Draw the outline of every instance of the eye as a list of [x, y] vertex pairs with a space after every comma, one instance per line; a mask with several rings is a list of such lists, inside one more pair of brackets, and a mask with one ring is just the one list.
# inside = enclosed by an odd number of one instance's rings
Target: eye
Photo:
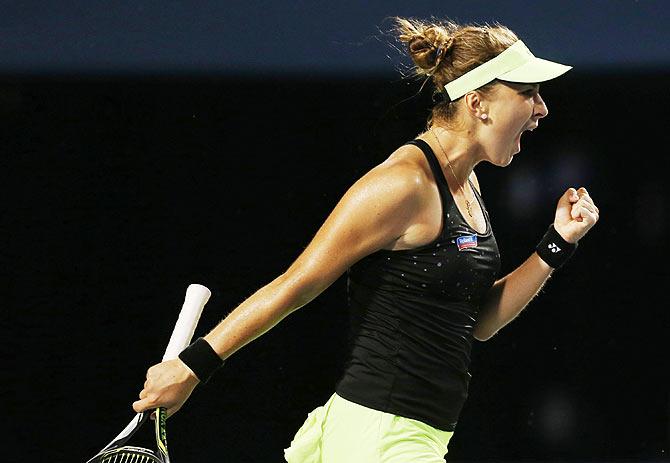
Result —
[[521, 93], [525, 95], [533, 96], [539, 93], [540, 85], [538, 84], [530, 84], [532, 85]]

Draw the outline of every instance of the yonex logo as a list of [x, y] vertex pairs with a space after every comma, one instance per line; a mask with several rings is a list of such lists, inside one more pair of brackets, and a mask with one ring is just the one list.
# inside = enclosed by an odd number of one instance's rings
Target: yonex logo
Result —
[[548, 245], [548, 247], [551, 251], [552, 253], [556, 253], [561, 251], [561, 248], [556, 245], [556, 244], [552, 242], [552, 243]]

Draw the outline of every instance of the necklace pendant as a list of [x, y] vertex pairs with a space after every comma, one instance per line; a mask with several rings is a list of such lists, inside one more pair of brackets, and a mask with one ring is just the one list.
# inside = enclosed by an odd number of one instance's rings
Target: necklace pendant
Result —
[[471, 205], [469, 201], [466, 198], [466, 209], [470, 217], [473, 217], [471, 209]]

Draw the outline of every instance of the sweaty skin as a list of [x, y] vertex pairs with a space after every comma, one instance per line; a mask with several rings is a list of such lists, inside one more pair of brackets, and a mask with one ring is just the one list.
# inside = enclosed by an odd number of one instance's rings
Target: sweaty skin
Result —
[[[306, 248], [284, 273], [260, 289], [236, 308], [204, 338], [223, 360], [266, 332], [291, 313], [310, 302], [336, 280], [352, 265], [363, 257], [378, 250], [426, 244], [439, 232], [439, 217], [435, 218], [436, 186], [429, 181], [416, 161], [394, 155], [368, 172], [347, 191]], [[518, 151], [520, 133], [537, 127], [539, 120], [549, 113], [539, 93], [538, 84], [501, 84], [493, 98], [486, 99], [475, 90], [466, 94], [459, 103], [464, 130], [449, 131], [437, 126], [436, 130], [452, 168], [447, 167], [447, 159], [438, 157], [459, 210], [464, 213], [466, 200], [473, 201], [467, 178], [478, 187], [473, 166], [483, 161], [499, 166], [507, 166]], [[494, 284], [484, 301], [474, 333], [476, 340], [487, 340], [518, 315], [541, 289], [553, 271], [535, 252], [524, 263]], [[137, 412], [158, 407], [166, 407], [170, 416], [183, 405], [198, 383], [198, 379], [180, 359], [155, 364], [148, 370], [146, 382], [132, 408]], [[582, 238], [599, 219], [599, 210], [585, 188], [567, 188], [557, 203], [554, 227], [566, 241], [573, 243]], [[425, 139], [437, 154], [440, 148], [427, 135]], [[466, 185], [465, 196], [458, 185]]]

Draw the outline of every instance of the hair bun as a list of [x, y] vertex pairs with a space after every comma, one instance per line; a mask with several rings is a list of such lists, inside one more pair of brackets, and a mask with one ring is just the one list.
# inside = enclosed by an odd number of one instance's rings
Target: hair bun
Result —
[[436, 47], [426, 38], [422, 36], [415, 36], [408, 43], [408, 49], [411, 57], [416, 64], [418, 66], [423, 69], [432, 69], [435, 65], [436, 54], [435, 56]]
[[453, 47], [454, 39], [450, 37], [441, 42], [434, 41], [427, 37], [423, 36], [414, 36], [408, 43], [408, 49], [411, 57], [418, 67], [428, 72], [432, 72], [450, 52]]

